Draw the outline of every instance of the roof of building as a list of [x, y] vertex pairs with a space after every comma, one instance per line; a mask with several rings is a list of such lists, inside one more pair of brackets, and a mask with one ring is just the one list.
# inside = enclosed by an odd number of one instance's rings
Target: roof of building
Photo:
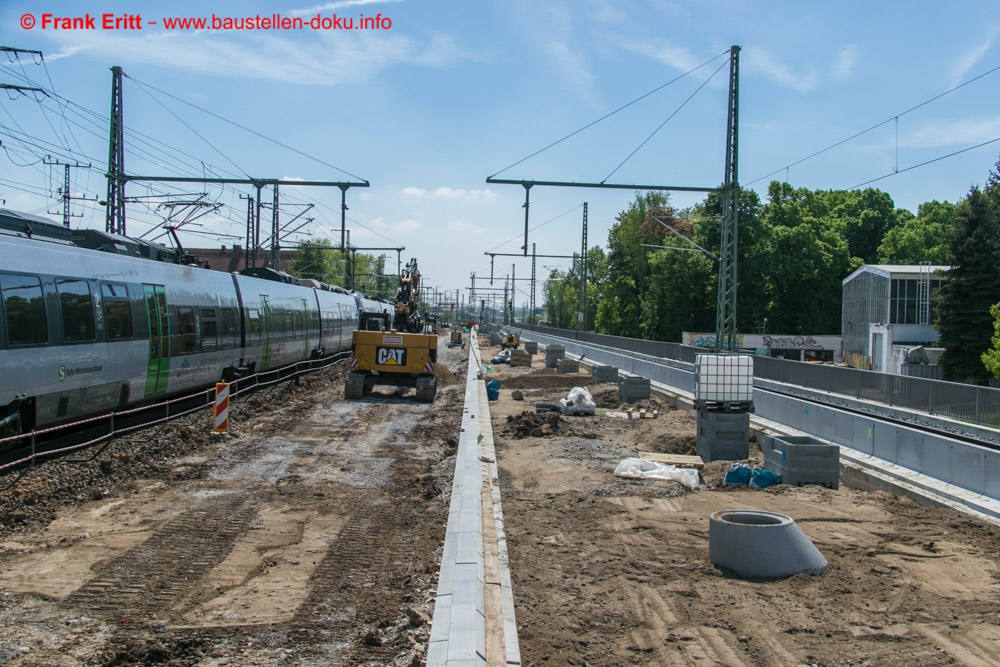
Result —
[[928, 271], [933, 274], [950, 270], [951, 266], [935, 265], [905, 265], [867, 264], [860, 267], [845, 278], [841, 283], [846, 284], [862, 273], [876, 273], [890, 278], [905, 277], [912, 277], [917, 278], [924, 272]]

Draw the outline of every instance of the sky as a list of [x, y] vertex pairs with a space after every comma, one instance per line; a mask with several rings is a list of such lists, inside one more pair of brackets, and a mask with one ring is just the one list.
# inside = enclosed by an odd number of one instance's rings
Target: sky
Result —
[[[811, 189], [879, 188], [910, 212], [930, 200], [957, 202], [988, 177], [1000, 157], [1000, 18], [995, 0], [961, 1], [944, 10], [939, 1], [659, 0], [344, 0], [319, 4], [284, 0], [209, 0], [157, 3], [111, 0], [0, 0], [0, 45], [42, 53], [0, 53], [0, 83], [45, 91], [0, 90], [0, 206], [61, 220], [64, 163], [71, 163], [72, 227], [104, 229], [109, 116], [113, 65], [124, 70], [125, 171], [130, 175], [245, 178], [370, 183], [347, 189], [346, 225], [352, 244], [417, 258], [427, 287], [467, 297], [474, 273], [478, 294], [515, 274], [518, 305], [528, 301], [531, 256], [485, 256], [486, 252], [518, 255], [524, 242], [524, 187], [486, 182], [489, 178], [712, 188], [724, 181], [729, 47], [739, 45], [738, 181], [765, 199], [772, 179]], [[587, 202], [588, 246], [605, 245], [616, 216], [634, 200], [634, 190], [535, 186], [530, 190], [529, 239], [538, 255], [537, 276], [567, 267], [581, 247], [583, 204]], [[257, 196], [253, 187], [133, 181], [126, 187], [128, 235], [164, 241], [165, 202], [196, 199], [220, 205], [180, 230], [185, 248], [245, 244], [247, 197]], [[279, 186], [281, 224], [290, 232], [283, 247], [315, 237], [341, 242], [340, 188]], [[174, 19], [214, 17], [217, 26], [239, 18], [245, 29], [169, 28]], [[673, 191], [670, 204], [683, 209], [704, 200], [699, 192]], [[262, 28], [275, 15], [287, 23], [301, 18], [303, 29]]]

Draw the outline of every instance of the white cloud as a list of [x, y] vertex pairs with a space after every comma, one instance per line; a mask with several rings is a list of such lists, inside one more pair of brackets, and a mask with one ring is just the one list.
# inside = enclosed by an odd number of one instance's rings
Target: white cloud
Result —
[[480, 227], [476, 225], [459, 221], [454, 221], [448, 224], [448, 230], [461, 233], [463, 232], [482, 233], [484, 230]]
[[374, 4], [382, 4], [394, 2], [400, 2], [403, 0], [338, 0], [333, 2], [329, 2], [324, 4], [302, 9], [294, 9], [287, 11], [290, 16], [298, 16], [340, 9], [345, 7], [360, 6]]
[[428, 197], [450, 199], [479, 200], [483, 199], [488, 200], [496, 198], [498, 194], [489, 188], [483, 189], [456, 189], [443, 186], [437, 188], [431, 191], [421, 188], [412, 186], [403, 187], [403, 193], [409, 196], [416, 197]]
[[313, 39], [298, 35], [289, 36], [260, 31], [240, 31], [218, 32], [206, 30], [185, 32], [177, 31], [149, 32], [139, 36], [123, 32], [96, 31], [66, 31], [47, 35], [60, 43], [56, 57], [67, 57], [86, 49], [96, 60], [102, 57], [129, 64], [150, 64], [211, 76], [239, 77], [259, 81], [277, 81], [311, 85], [331, 85], [362, 82], [372, 79], [383, 70], [399, 65], [440, 68], [478, 57], [463, 50], [448, 35], [419, 40], [394, 31], [336, 31], [336, 35], [318, 32]]
[[701, 62], [685, 49], [666, 44], [637, 43], [628, 38], [623, 38], [622, 45], [625, 49], [652, 59], [683, 72], [691, 70], [698, 66]]
[[399, 232], [419, 230], [423, 228], [422, 224], [416, 221], [408, 219], [391, 226], [392, 229]]
[[958, 62], [953, 69], [951, 87], [957, 86], [964, 81], [969, 71], [983, 58], [993, 45], [997, 35], [997, 30], [984, 41], [984, 42], [975, 47]]
[[840, 51], [834, 64], [833, 73], [834, 80], [844, 80], [849, 78], [853, 72], [857, 62], [857, 54], [858, 48], [854, 45], [848, 45]]
[[1000, 137], [1000, 115], [972, 117], [955, 121], [941, 121], [923, 125], [914, 132], [906, 135], [901, 141], [901, 145], [912, 148], [964, 147], [980, 143]]
[[819, 82], [819, 78], [815, 72], [799, 73], [793, 71], [791, 67], [779, 61], [764, 49], [754, 49], [746, 51], [742, 63], [746, 70], [755, 72], [780, 84], [798, 91], [803, 92], [813, 89]]

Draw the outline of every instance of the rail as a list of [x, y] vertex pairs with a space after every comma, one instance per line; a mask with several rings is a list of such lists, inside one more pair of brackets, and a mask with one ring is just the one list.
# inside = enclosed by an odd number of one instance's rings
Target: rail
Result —
[[[952, 419], [990, 428], [1000, 428], [1000, 389], [932, 379], [895, 375], [873, 371], [758, 356], [754, 356], [754, 377], [834, 395], [922, 412], [929, 415]], [[636, 352], [641, 354], [693, 364], [697, 354], [705, 353], [706, 349], [674, 343], [653, 341], [546, 327], [518, 325], [521, 329], [559, 338], [572, 339], [608, 348]]]

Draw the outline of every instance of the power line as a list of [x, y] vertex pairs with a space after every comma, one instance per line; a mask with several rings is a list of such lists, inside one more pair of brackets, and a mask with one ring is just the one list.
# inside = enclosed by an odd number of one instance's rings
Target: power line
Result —
[[[192, 107], [217, 119], [227, 123], [295, 153], [356, 179], [363, 181], [364, 179], [358, 176], [281, 142], [264, 134], [210, 111], [172, 94], [157, 88], [149, 84], [143, 84], [160, 93]], [[139, 83], [143, 83], [130, 76], [126, 74], [128, 78]]]
[[[891, 117], [881, 122], [833, 144], [806, 157], [744, 184], [748, 186], [791, 168], [852, 140], [891, 122], [897, 121], [901, 117], [978, 80], [1000, 70], [999, 65], [975, 77]], [[924, 164], [936, 161], [932, 160]]]
[[849, 190], [853, 190], [878, 181], [888, 178], [897, 174], [902, 173], [966, 152], [1000, 141], [1000, 137], [945, 155], [902, 169], [897, 170], [890, 173], [850, 187]]
[[585, 130], [615, 114], [631, 106], [707, 65], [717, 59], [729, 53], [728, 50], [684, 73], [625, 104], [592, 122], [565, 136], [500, 170], [487, 178], [492, 178], [514, 167]]
[[688, 102], [703, 89], [728, 62], [727, 60], [714, 71], [683, 103], [672, 113], [648, 136], [610, 173], [600, 182], [603, 184], [643, 147], [649, 140], [663, 128], [665, 124], [675, 117]]

